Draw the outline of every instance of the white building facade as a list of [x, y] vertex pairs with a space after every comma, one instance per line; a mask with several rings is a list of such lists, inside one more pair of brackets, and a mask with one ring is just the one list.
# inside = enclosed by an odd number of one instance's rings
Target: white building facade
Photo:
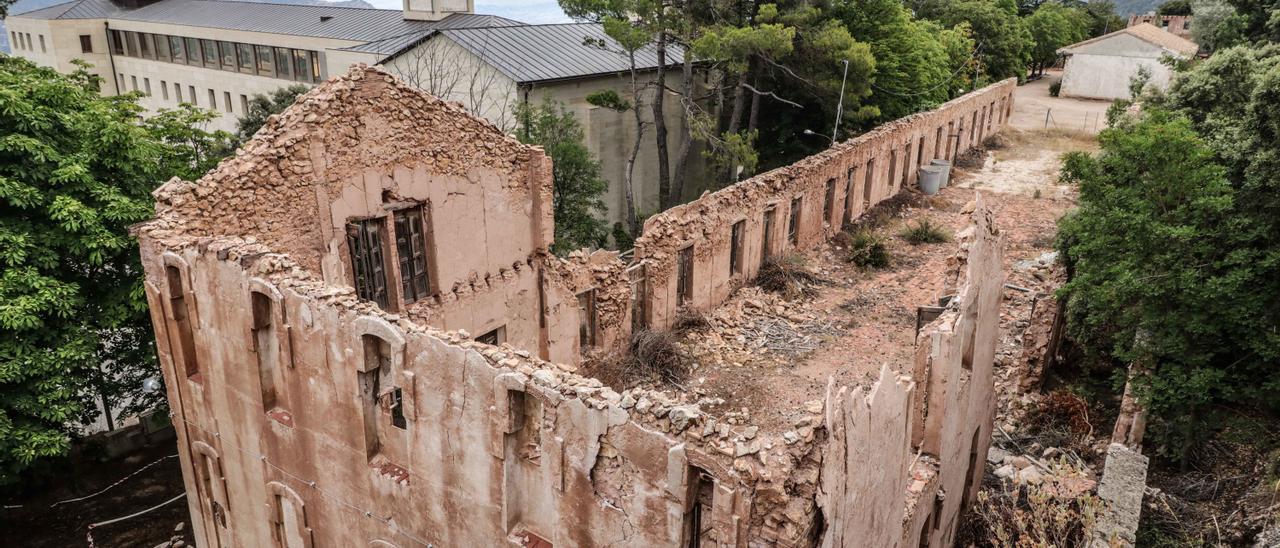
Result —
[[1104, 100], [1127, 99], [1130, 95], [1130, 80], [1144, 68], [1150, 75], [1148, 85], [1163, 89], [1167, 88], [1174, 70], [1163, 61], [1167, 57], [1186, 59], [1195, 55], [1198, 49], [1197, 45], [1185, 39], [1147, 23], [1139, 24], [1059, 49], [1058, 53], [1067, 56], [1061, 84], [1060, 96]]
[[[473, 13], [474, 0], [404, 0], [403, 10], [390, 10], [209, 0], [76, 0], [46, 8], [10, 15], [6, 22], [14, 54], [63, 72], [74, 71], [81, 60], [103, 80], [103, 94], [140, 93], [139, 104], [151, 112], [187, 103], [219, 113], [208, 128], [234, 132], [252, 97], [295, 84], [313, 85], [346, 71], [353, 64], [384, 65], [407, 82], [450, 101], [456, 101], [508, 132], [514, 132], [519, 103], [539, 103], [545, 96], [564, 103], [584, 127], [587, 146], [595, 155], [610, 186], [605, 196], [608, 222], [625, 219], [625, 168], [636, 135], [633, 116], [588, 105], [586, 95], [610, 89], [625, 97], [629, 90], [628, 61], [595, 24], [529, 25], [501, 17]], [[633, 178], [638, 210], [643, 214], [658, 211], [656, 143], [651, 130], [643, 137]], [[683, 119], [678, 99], [667, 100], [668, 149], [674, 158]], [[646, 81], [654, 77], [657, 55], [650, 47], [637, 53], [637, 65]], [[668, 55], [668, 88], [679, 89], [681, 52], [673, 47]], [[691, 181], [703, 182], [703, 157], [694, 152], [687, 173]], [[695, 198], [703, 189], [695, 182], [684, 195]], [[604, 48], [584, 44], [587, 38], [606, 44]], [[648, 123], [653, 115], [646, 108], [643, 114]]]

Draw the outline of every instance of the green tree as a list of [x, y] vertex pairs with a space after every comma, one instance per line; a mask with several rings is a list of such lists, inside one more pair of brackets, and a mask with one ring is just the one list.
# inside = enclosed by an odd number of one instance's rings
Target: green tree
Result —
[[606, 223], [597, 216], [605, 210], [601, 197], [608, 185], [600, 174], [599, 165], [585, 145], [583, 132], [577, 119], [560, 103], [545, 98], [540, 105], [521, 104], [518, 111], [519, 127], [517, 135], [521, 142], [542, 146], [553, 163], [553, 206], [555, 221], [555, 242], [552, 249], [558, 256], [583, 247], [604, 247], [609, 234]]
[[961, 0], [941, 5], [937, 19], [947, 26], [953, 26], [968, 22], [977, 43], [978, 57], [980, 61], [979, 74], [976, 84], [981, 85], [1011, 77], [1023, 78], [1030, 62], [1034, 41], [1023, 19], [1017, 16], [1017, 6], [1010, 0]]
[[182, 103], [175, 109], [162, 109], [141, 122], [152, 137], [161, 142], [159, 172], [187, 180], [195, 180], [214, 168], [221, 160], [234, 152], [236, 139], [229, 133], [221, 130], [206, 130], [207, 126], [220, 115], [216, 111], [199, 108], [188, 103]]
[[99, 81], [83, 69], [67, 76], [16, 57], [0, 57], [0, 484], [16, 481], [20, 473], [41, 459], [66, 454], [75, 424], [95, 418], [94, 397], [102, 397], [114, 406], [122, 400], [134, 399], [130, 411], [163, 403], [161, 394], [143, 394], [140, 380], [158, 374], [135, 241], [128, 235], [128, 226], [153, 216], [151, 192], [163, 180], [186, 171], [174, 169], [179, 158], [198, 158], [196, 154], [171, 151], [195, 140], [174, 131], [158, 137], [155, 126], [136, 123], [144, 110], [136, 104], [137, 93], [104, 98], [97, 92]]
[[1165, 96], [1149, 90], [1141, 99], [1143, 109], [1101, 134], [1102, 151], [1097, 157], [1075, 154], [1064, 165], [1064, 179], [1080, 184], [1081, 208], [1060, 224], [1060, 244], [1072, 276], [1066, 287], [1069, 332], [1101, 365], [1135, 366], [1136, 393], [1150, 413], [1150, 431], [1160, 453], [1185, 461], [1191, 448], [1210, 434], [1222, 406], [1239, 405], [1280, 411], [1280, 333], [1273, 327], [1280, 324], [1280, 147], [1280, 115], [1274, 107], [1280, 99], [1280, 45], [1229, 48], [1194, 66], [1176, 79]]
[[1183, 16], [1192, 15], [1192, 5], [1191, 0], [1168, 0], [1159, 6], [1156, 12], [1157, 16]]
[[1084, 10], [1089, 18], [1088, 37], [1096, 37], [1125, 28], [1127, 22], [1116, 13], [1116, 5], [1110, 0], [1093, 0], [1081, 3], [1077, 7]]
[[18, 0], [0, 0], [0, 19], [7, 18], [9, 8]]
[[1081, 41], [1088, 35], [1089, 17], [1083, 10], [1067, 7], [1057, 3], [1045, 3], [1031, 15], [1024, 19], [1033, 39], [1032, 59], [1032, 69], [1042, 74], [1045, 67], [1054, 64], [1058, 57], [1057, 49]]
[[[875, 61], [871, 96], [864, 101], [878, 109], [877, 121], [894, 119], [934, 107], [950, 99], [965, 88], [970, 70], [965, 64], [972, 54], [973, 41], [968, 38], [965, 30], [945, 29], [935, 22], [915, 19], [899, 0], [846, 0], [833, 5], [833, 13], [849, 30], [858, 41], [868, 43]], [[952, 53], [959, 53], [961, 64], [957, 65]]]
[[1244, 28], [1243, 32], [1246, 39], [1252, 41], [1263, 41], [1280, 42], [1280, 0], [1227, 0], [1236, 10], [1243, 19]]
[[296, 101], [297, 97], [309, 91], [310, 87], [303, 84], [294, 84], [289, 86], [276, 89], [269, 94], [255, 94], [249, 101], [248, 110], [239, 118], [236, 136], [241, 143], [250, 139], [266, 122], [269, 117], [282, 112]]
[[1191, 24], [1191, 32], [1193, 41], [1205, 49], [1212, 52], [1240, 44], [1245, 42], [1246, 18], [1238, 13], [1234, 7], [1222, 0], [1199, 0], [1193, 4], [1193, 18]]
[[1159, 452], [1179, 458], [1197, 441], [1213, 402], [1280, 394], [1274, 369], [1265, 383], [1266, 363], [1244, 352], [1261, 321], [1272, 315], [1261, 309], [1255, 286], [1264, 270], [1252, 262], [1254, 254], [1241, 251], [1250, 245], [1234, 212], [1237, 196], [1211, 149], [1193, 131], [1187, 119], [1153, 111], [1134, 123], [1102, 132], [1102, 151], [1096, 158], [1079, 152], [1067, 156], [1062, 179], [1080, 185], [1080, 208], [1060, 222], [1060, 242], [1072, 279], [1064, 286], [1069, 334], [1100, 360], [1114, 358], [1122, 364], [1145, 364], [1137, 391], [1149, 411]]

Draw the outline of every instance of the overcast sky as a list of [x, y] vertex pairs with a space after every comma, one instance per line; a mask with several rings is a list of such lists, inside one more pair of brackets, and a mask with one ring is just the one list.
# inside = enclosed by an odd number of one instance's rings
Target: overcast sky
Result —
[[[570, 20], [562, 13], [556, 0], [476, 0], [476, 13], [497, 15], [528, 23], [547, 23], [566, 22]], [[367, 0], [376, 7], [397, 10], [402, 9], [402, 0]]]

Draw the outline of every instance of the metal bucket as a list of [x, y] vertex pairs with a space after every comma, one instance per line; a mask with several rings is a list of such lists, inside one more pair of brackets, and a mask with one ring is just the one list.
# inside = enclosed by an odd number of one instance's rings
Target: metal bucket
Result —
[[942, 173], [941, 177], [940, 188], [944, 188], [948, 186], [951, 167], [951, 162], [943, 159], [935, 159], [930, 162], [930, 165], [942, 168]]
[[936, 166], [923, 166], [919, 168], [919, 174], [918, 183], [923, 193], [927, 195], [934, 195], [941, 189], [941, 182], [945, 172], [943, 168]]

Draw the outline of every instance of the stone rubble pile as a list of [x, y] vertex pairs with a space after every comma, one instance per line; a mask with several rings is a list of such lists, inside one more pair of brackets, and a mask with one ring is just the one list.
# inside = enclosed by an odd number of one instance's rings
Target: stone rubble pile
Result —
[[1096, 475], [1076, 454], [1055, 447], [1041, 448], [1037, 442], [1027, 447], [1027, 453], [1020, 453], [1016, 450], [1010, 451], [993, 444], [988, 453], [987, 464], [994, 469], [993, 475], [1001, 480], [1017, 485], [1038, 485], [1042, 491], [1061, 498], [1074, 498], [1092, 492], [1097, 485]]
[[707, 315], [709, 328], [698, 332], [696, 339], [690, 342], [695, 355], [711, 360], [712, 365], [742, 366], [746, 362], [792, 360], [814, 351], [830, 338], [835, 337], [840, 331], [836, 324], [810, 311], [805, 303], [788, 301], [775, 294], [764, 291], [757, 287], [745, 287], [738, 290], [734, 297]]

